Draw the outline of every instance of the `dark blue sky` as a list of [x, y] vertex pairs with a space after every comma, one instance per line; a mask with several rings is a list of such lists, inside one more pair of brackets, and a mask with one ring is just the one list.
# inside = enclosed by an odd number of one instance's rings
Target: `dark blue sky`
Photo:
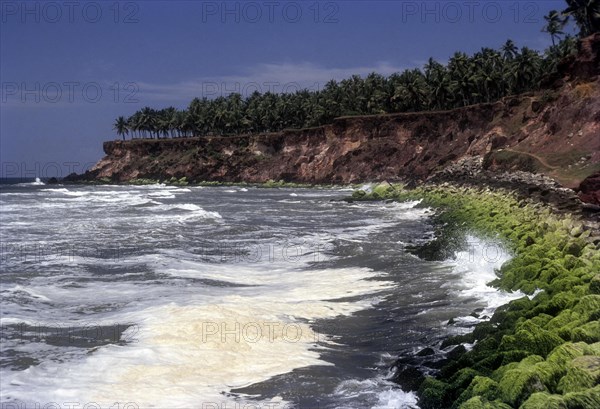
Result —
[[457, 50], [471, 53], [483, 47], [498, 47], [509, 37], [520, 45], [544, 50], [550, 43], [550, 37], [541, 31], [544, 16], [552, 9], [563, 10], [564, 0], [534, 1], [259, 1], [253, 2], [191, 1], [55, 2], [2, 0], [0, 38], [1, 111], [0, 124], [1, 176], [64, 176], [71, 170], [81, 171], [102, 157], [102, 141], [116, 138], [111, 124], [118, 115], [129, 115], [145, 105], [159, 108], [171, 105], [182, 108], [195, 96], [211, 97], [231, 92], [280, 91], [320, 87], [331, 78], [342, 79], [355, 73], [364, 75], [372, 71], [388, 74], [405, 68], [420, 67], [430, 56], [444, 62]]

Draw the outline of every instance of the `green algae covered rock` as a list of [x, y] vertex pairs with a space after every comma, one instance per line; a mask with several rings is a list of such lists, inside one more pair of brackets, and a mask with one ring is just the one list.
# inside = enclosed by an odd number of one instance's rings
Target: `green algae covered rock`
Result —
[[588, 354], [593, 354], [592, 348], [587, 344], [583, 342], [574, 343], [568, 342], [563, 344], [558, 347], [548, 356], [547, 361], [565, 367], [566, 371], [566, 364], [570, 362], [575, 358]]
[[495, 372], [494, 375], [499, 380], [498, 394], [502, 401], [516, 407], [531, 394], [536, 392], [547, 391], [542, 378], [533, 368], [538, 364], [544, 362], [543, 358], [536, 355], [532, 355], [522, 360], [521, 362], [509, 364]]
[[473, 380], [470, 386], [472, 390], [473, 395], [477, 396], [481, 396], [490, 400], [497, 395], [499, 387], [498, 383], [490, 378], [481, 376], [476, 376]]
[[570, 241], [564, 246], [563, 250], [565, 253], [570, 254], [576, 257], [580, 256], [584, 247], [585, 247], [587, 243], [580, 239], [576, 239], [574, 240]]
[[366, 197], [367, 195], [367, 193], [363, 190], [357, 190], [353, 192], [352, 197], [354, 199], [361, 199]]
[[514, 369], [507, 372], [500, 382], [499, 385], [501, 399], [505, 402], [513, 406], [518, 406], [529, 396], [533, 393], [538, 392], [547, 391], [543, 383], [534, 371], [523, 369]]
[[514, 350], [516, 349], [528, 351], [535, 355], [546, 356], [555, 348], [566, 341], [554, 333], [543, 329], [539, 326], [528, 320], [517, 326], [516, 335], [507, 335], [503, 337], [500, 346], [500, 350]]
[[589, 290], [591, 294], [600, 295], [600, 274], [596, 274], [591, 280], [589, 286]]
[[134, 185], [149, 185], [158, 184], [159, 182], [159, 180], [143, 178], [136, 178], [138, 179], [133, 179], [128, 182], [129, 184]]
[[582, 392], [595, 386], [600, 382], [600, 356], [593, 356], [587, 355], [574, 358], [568, 365], [569, 368], [566, 375], [561, 379], [556, 389], [562, 393], [575, 392]]
[[375, 198], [379, 198], [384, 199], [392, 197], [396, 192], [396, 188], [392, 185], [389, 183], [385, 182], [378, 185], [373, 188], [371, 195]]
[[576, 311], [583, 312], [587, 312], [596, 310], [600, 309], [600, 295], [592, 294], [582, 298], [574, 309]]
[[[475, 376], [468, 387], [460, 396], [457, 401], [459, 403], [459, 407], [467, 401], [474, 397], [484, 398], [485, 400], [492, 401], [497, 399], [499, 390], [498, 383], [489, 377], [481, 376]], [[454, 406], [457, 406], [456, 402]]]
[[498, 401], [488, 401], [478, 396], [468, 400], [459, 407], [461, 409], [512, 409], [510, 406]]
[[426, 378], [419, 390], [419, 406], [423, 409], [438, 409], [447, 406], [448, 400], [447, 398], [450, 387], [447, 383], [433, 378]]
[[520, 407], [520, 409], [567, 409], [567, 406], [562, 396], [550, 394], [546, 392], [539, 392], [531, 395]]
[[566, 403], [568, 409], [595, 409], [600, 408], [600, 385], [594, 387], [581, 392], [568, 393], [564, 395], [564, 400]]
[[591, 321], [583, 325], [573, 329], [571, 332], [571, 339], [574, 341], [582, 341], [588, 343], [592, 343], [600, 341], [600, 322], [596, 321]]

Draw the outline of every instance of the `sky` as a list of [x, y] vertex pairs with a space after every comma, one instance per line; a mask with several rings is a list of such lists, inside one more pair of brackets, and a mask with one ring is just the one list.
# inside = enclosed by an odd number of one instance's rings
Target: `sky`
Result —
[[232, 92], [249, 93], [255, 91], [292, 92], [300, 88], [318, 89], [331, 79], [341, 80], [354, 74], [365, 75], [373, 71], [386, 75], [409, 68], [421, 67], [431, 57], [445, 63], [456, 50], [472, 53], [483, 47], [499, 48], [509, 37], [519, 45], [541, 50], [552, 44], [549, 35], [541, 31], [545, 16], [551, 9], [564, 10], [565, 0], [525, 1], [512, 0], [448, 1], [194, 1], [0, 1], [0, 177], [63, 177], [73, 171], [80, 173], [88, 169], [103, 156], [102, 142], [118, 138], [112, 128], [116, 116], [130, 115], [144, 106], [185, 108], [193, 97], [212, 98]]

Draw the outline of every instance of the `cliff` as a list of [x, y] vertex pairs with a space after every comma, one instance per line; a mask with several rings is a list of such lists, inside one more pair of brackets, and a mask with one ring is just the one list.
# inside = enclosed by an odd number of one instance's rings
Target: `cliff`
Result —
[[111, 141], [103, 143], [106, 156], [83, 178], [90, 179], [106, 178], [121, 182], [137, 178], [163, 179], [186, 176], [189, 181], [263, 182], [277, 180], [311, 183], [347, 183], [384, 180], [423, 180], [449, 166], [470, 157], [484, 157], [483, 166], [490, 171], [521, 170], [548, 175], [568, 187], [577, 188], [586, 177], [600, 170], [600, 34], [581, 41], [579, 56], [561, 64], [558, 78], [549, 79], [548, 87], [545, 91], [506, 98], [495, 103], [476, 105], [448, 111], [393, 114], [387, 115], [337, 118], [332, 124], [316, 128], [257, 135], [149, 140]]

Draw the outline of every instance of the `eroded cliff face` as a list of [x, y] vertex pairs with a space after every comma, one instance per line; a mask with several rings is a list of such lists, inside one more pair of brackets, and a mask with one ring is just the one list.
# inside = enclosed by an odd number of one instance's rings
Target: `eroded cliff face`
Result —
[[330, 125], [311, 129], [293, 130], [261, 135], [152, 140], [112, 141], [104, 143], [106, 156], [87, 174], [86, 178], [109, 178], [115, 181], [126, 181], [136, 178], [163, 179], [186, 176], [189, 181], [263, 182], [277, 180], [312, 183], [350, 183], [366, 181], [424, 179], [447, 166], [468, 157], [485, 156], [484, 166], [492, 170], [526, 170], [548, 174], [570, 187], [578, 186], [584, 178], [600, 169], [600, 92], [598, 47], [600, 40], [598, 34], [582, 44], [581, 59], [568, 60], [562, 67], [562, 76], [547, 91], [507, 98], [496, 103], [477, 105], [449, 111], [338, 118]]

